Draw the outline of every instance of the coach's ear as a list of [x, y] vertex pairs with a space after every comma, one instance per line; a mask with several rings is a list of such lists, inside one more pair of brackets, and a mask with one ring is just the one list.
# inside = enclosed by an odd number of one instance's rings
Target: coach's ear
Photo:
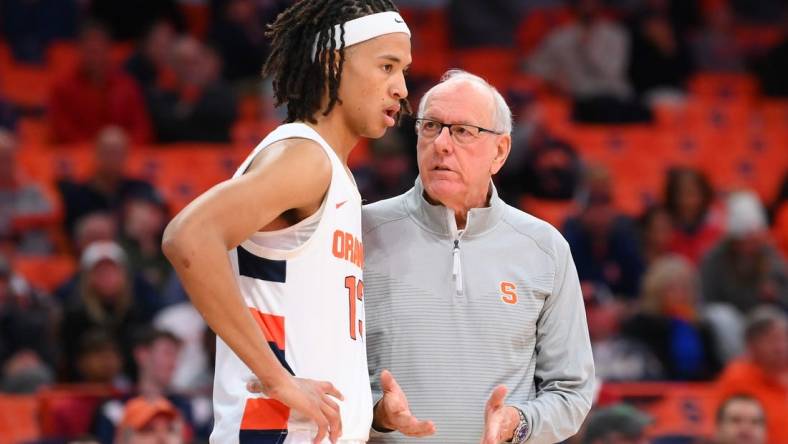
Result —
[[498, 173], [504, 164], [511, 150], [511, 135], [509, 134], [498, 135], [498, 140], [496, 144], [496, 152], [491, 165], [490, 175], [494, 175]]

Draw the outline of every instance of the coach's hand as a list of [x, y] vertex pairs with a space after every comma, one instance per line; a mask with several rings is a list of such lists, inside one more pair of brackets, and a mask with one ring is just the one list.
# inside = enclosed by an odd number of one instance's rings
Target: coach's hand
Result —
[[342, 426], [339, 405], [331, 399], [329, 395], [340, 400], [344, 400], [343, 395], [330, 382], [292, 377], [283, 384], [273, 387], [267, 387], [258, 380], [248, 383], [246, 388], [253, 393], [264, 393], [271, 398], [275, 399], [306, 416], [317, 424], [318, 430], [313, 442], [315, 444], [320, 444], [327, 435], [331, 443], [336, 443], [342, 432]]
[[383, 396], [380, 401], [376, 404], [374, 410], [373, 427], [380, 429], [396, 430], [407, 436], [416, 437], [422, 437], [434, 434], [436, 430], [433, 421], [423, 421], [418, 419], [411, 413], [407, 399], [404, 393], [394, 378], [388, 370], [383, 370], [380, 377], [381, 387], [383, 392]]
[[520, 419], [519, 414], [515, 408], [510, 406], [506, 406], [504, 402], [507, 392], [507, 388], [502, 385], [498, 385], [493, 391], [487, 402], [485, 409], [485, 419], [484, 432], [481, 440], [481, 444], [496, 444], [511, 440], [515, 429], [519, 423]]

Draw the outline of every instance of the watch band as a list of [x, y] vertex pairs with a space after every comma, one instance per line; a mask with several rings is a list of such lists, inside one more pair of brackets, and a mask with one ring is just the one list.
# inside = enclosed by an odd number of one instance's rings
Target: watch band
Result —
[[511, 442], [513, 444], [524, 444], [528, 436], [529, 428], [527, 420], [522, 410], [516, 407], [515, 408], [518, 412], [520, 421], [514, 431]]

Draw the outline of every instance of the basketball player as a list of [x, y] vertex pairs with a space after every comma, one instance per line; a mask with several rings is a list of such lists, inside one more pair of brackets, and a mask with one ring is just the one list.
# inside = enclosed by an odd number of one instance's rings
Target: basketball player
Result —
[[[211, 443], [361, 443], [367, 441], [372, 415], [371, 395], [366, 361], [362, 271], [361, 198], [345, 162], [360, 137], [377, 138], [396, 123], [407, 94], [404, 73], [410, 63], [410, 32], [390, 0], [301, 0], [282, 13], [271, 26], [272, 50], [262, 72], [272, 76], [277, 105], [287, 104], [287, 122], [270, 133], [245, 160], [232, 179], [213, 187], [185, 208], [167, 227], [162, 246], [196, 307], [218, 336], [214, 390], [215, 424]], [[247, 382], [259, 380], [265, 394], [253, 394], [247, 390]]]

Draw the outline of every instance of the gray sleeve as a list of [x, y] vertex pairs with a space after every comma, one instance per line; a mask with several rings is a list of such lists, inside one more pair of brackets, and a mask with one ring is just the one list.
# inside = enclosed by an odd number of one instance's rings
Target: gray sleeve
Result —
[[534, 400], [514, 405], [523, 411], [530, 429], [527, 442], [535, 444], [559, 442], [577, 433], [591, 407], [594, 382], [594, 368], [587, 323], [578, 276], [568, 247], [565, 242], [557, 259], [557, 270], [553, 293], [547, 297], [537, 324], [535, 379], [537, 384], [537, 394]]

